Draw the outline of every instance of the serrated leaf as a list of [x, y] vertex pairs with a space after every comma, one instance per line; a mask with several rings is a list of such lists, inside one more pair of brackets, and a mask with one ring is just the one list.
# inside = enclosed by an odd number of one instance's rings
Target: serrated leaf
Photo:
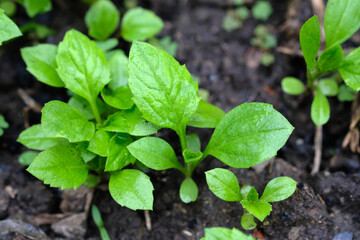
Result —
[[121, 34], [124, 39], [128, 41], [143, 41], [149, 38], [154, 36], [161, 31], [164, 25], [163, 21], [151, 11], [138, 7], [129, 10], [126, 12], [122, 20], [121, 27]]
[[28, 148], [38, 150], [44, 150], [59, 144], [63, 143], [63, 144], [67, 142], [67, 140], [63, 138], [59, 138], [47, 137], [43, 130], [42, 126], [40, 124], [36, 124], [22, 131], [17, 140], [18, 142], [22, 144]]
[[326, 96], [337, 96], [338, 92], [339, 92], [339, 88], [337, 80], [333, 78], [326, 78], [319, 80], [319, 81], [317, 85], [318, 89]]
[[129, 84], [134, 96], [133, 100], [143, 114], [145, 119], [153, 123], [162, 127], [170, 128], [178, 132], [182, 131], [197, 109], [198, 103], [200, 99], [197, 92], [197, 83], [193, 82], [192, 78], [185, 66], [181, 66], [171, 55], [148, 44], [139, 42], [134, 42], [130, 51], [129, 74], [130, 72]]
[[324, 19], [324, 25], [326, 37], [326, 44], [327, 48], [331, 47], [337, 44], [341, 44], [353, 35], [360, 27], [360, 1], [356, 0], [329, 0], [326, 7]]
[[250, 201], [246, 200], [242, 200], [241, 203], [244, 208], [250, 213], [255, 216], [255, 217], [261, 221], [262, 221], [269, 215], [272, 210], [272, 205], [262, 200], [259, 200], [252, 203]]
[[194, 133], [186, 135], [186, 137], [187, 149], [188, 149], [194, 152], [200, 152], [201, 150], [201, 144], [199, 136]]
[[111, 173], [110, 177], [109, 186], [109, 190], [111, 195], [116, 202], [122, 206], [128, 207], [133, 210], [141, 209], [142, 210], [152, 210], [153, 206], [153, 195], [152, 193], [154, 189], [149, 177], [145, 174], [138, 170], [128, 169]]
[[321, 72], [325, 73], [328, 72], [334, 71], [341, 67], [344, 59], [344, 54], [340, 45], [338, 44], [326, 49], [319, 57], [318, 62], [318, 66]]
[[51, 0], [23, 0], [22, 4], [24, 7], [27, 13], [30, 17], [33, 17], [37, 15], [38, 14], [47, 12], [51, 10], [52, 8]]
[[109, 65], [106, 60], [104, 53], [101, 49], [96, 46], [96, 44], [81, 33], [75, 30], [70, 30], [65, 35], [63, 40], [58, 47], [58, 53], [56, 57], [56, 60], [58, 67], [57, 71], [62, 80], [65, 84], [67, 88], [94, 104], [95, 100], [102, 89], [110, 80], [110, 76]]
[[310, 72], [313, 71], [316, 66], [316, 58], [320, 47], [321, 31], [320, 24], [317, 16], [316, 15], [311, 18], [304, 23], [300, 31], [300, 43], [301, 47], [307, 67]]
[[107, 120], [105, 121], [104, 128], [106, 131], [117, 132], [129, 133], [130, 135], [137, 136], [145, 136], [153, 134], [157, 132], [161, 128], [149, 122], [148, 122], [143, 118], [141, 113], [137, 107], [133, 107], [132, 109], [128, 110], [124, 110], [113, 114], [109, 116]]
[[193, 202], [197, 199], [198, 195], [198, 188], [196, 183], [189, 177], [188, 177], [184, 179], [180, 187], [179, 193], [181, 198], [182, 202], [187, 203]]
[[316, 91], [314, 99], [311, 106], [311, 118], [315, 125], [318, 126], [323, 125], [327, 123], [330, 117], [330, 106], [328, 101], [325, 95], [320, 91]]
[[133, 140], [130, 135], [126, 134], [118, 133], [111, 138], [108, 148], [107, 158], [105, 167], [105, 171], [117, 171], [125, 167], [130, 164], [135, 162], [135, 158], [131, 155], [127, 148], [127, 146], [133, 142]]
[[210, 190], [218, 197], [226, 201], [240, 201], [242, 198], [238, 181], [235, 175], [235, 174], [230, 171], [225, 169], [215, 168], [215, 169], [205, 172], [207, 184], [208, 184]]
[[187, 125], [189, 126], [201, 128], [215, 128], [220, 121], [225, 115], [225, 112], [221, 109], [216, 106], [201, 100], [199, 103], [197, 110], [190, 120]]
[[284, 92], [291, 95], [299, 95], [305, 92], [305, 86], [303, 82], [302, 82], [298, 79], [294, 77], [286, 77], [282, 79], [281, 85]]
[[244, 103], [227, 113], [215, 129], [207, 147], [204, 152], [204, 156], [212, 155], [231, 167], [242, 168], [248, 168], [266, 160], [276, 155], [277, 151], [284, 145], [294, 128], [280, 113], [273, 109], [272, 105], [263, 103]]
[[109, 105], [117, 109], [130, 109], [133, 107], [134, 103], [132, 99], [132, 94], [130, 88], [127, 86], [122, 86], [117, 88], [117, 89], [113, 91], [109, 89], [105, 88], [101, 91], [101, 95], [105, 102]]
[[119, 87], [127, 85], [129, 76], [128, 68], [128, 64], [129, 62], [128, 58], [123, 51], [119, 50], [116, 50], [110, 58], [109, 62], [110, 66], [111, 82], [110, 80], [109, 85], [108, 85], [110, 89], [115, 90]]
[[347, 85], [356, 91], [360, 91], [360, 47], [351, 52], [350, 54], [346, 56], [343, 64], [339, 70], [339, 72]]
[[69, 144], [65, 145], [61, 144], [50, 148], [42, 152], [38, 155], [27, 169], [30, 173], [36, 177], [41, 180], [46, 184], [50, 184], [51, 187], [59, 187], [65, 189], [73, 188], [75, 189], [85, 182], [88, 174], [87, 166], [81, 158], [75, 147], [74, 147]]
[[93, 4], [87, 12], [85, 16], [85, 22], [87, 27], [89, 31], [89, 35], [94, 38], [98, 40], [104, 40], [108, 38], [116, 29], [119, 24], [120, 18], [120, 14], [118, 10], [114, 4], [110, 1], [104, 0], [100, 0]]
[[183, 168], [178, 161], [178, 160], [172, 147], [164, 140], [160, 138], [152, 137], [144, 137], [134, 142], [127, 147], [131, 154], [142, 163], [148, 167], [155, 170], [163, 170], [173, 168], [179, 169], [181, 172]]
[[26, 151], [21, 154], [20, 155], [18, 160], [20, 164], [27, 166], [28, 166], [33, 162], [35, 158], [39, 153], [34, 151]]
[[219, 227], [214, 227], [210, 228], [206, 228], [205, 231], [205, 235], [204, 240], [250, 240], [254, 240], [254, 238], [250, 235], [248, 236], [237, 229], [236, 228], [230, 229]]
[[77, 110], [71, 106], [67, 104], [57, 100], [46, 103], [42, 110], [42, 116], [41, 120], [44, 134], [48, 137], [59, 137], [66, 138], [69, 142], [73, 142], [90, 141], [93, 136], [95, 131], [95, 127], [93, 123], [88, 121], [86, 117]]
[[296, 189], [297, 182], [292, 179], [289, 177], [279, 177], [272, 179], [267, 185], [260, 199], [261, 200], [268, 202], [276, 202], [284, 200], [291, 196], [295, 191]]
[[21, 32], [15, 23], [8, 17], [6, 15], [4, 12], [4, 10], [0, 9], [0, 23], [1, 27], [0, 32], [0, 46], [1, 46], [3, 42], [11, 39], [14, 38], [21, 36], [22, 34]]
[[21, 55], [26, 64], [28, 71], [33, 75], [41, 82], [54, 87], [64, 87], [65, 85], [60, 78], [56, 70], [57, 66], [55, 57], [57, 53], [57, 46], [50, 44], [39, 44], [39, 45], [32, 47], [21, 48]]
[[108, 155], [108, 149], [110, 141], [113, 136], [112, 134], [102, 129], [96, 131], [94, 135], [89, 144], [88, 149], [90, 151], [97, 154], [98, 155], [103, 157], [107, 157]]

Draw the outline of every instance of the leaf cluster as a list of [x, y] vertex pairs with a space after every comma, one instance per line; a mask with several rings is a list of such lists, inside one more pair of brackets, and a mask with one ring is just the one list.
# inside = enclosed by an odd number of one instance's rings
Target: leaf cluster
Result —
[[[321, 30], [319, 21], [317, 15], [310, 18], [302, 27], [300, 33], [300, 42], [307, 68], [307, 82], [306, 86], [301, 80], [291, 77], [287, 77], [282, 80], [282, 87], [285, 92], [292, 95], [298, 95], [304, 93], [307, 88], [314, 92], [314, 97], [311, 108], [311, 117], [316, 126], [327, 124], [330, 117], [330, 107], [327, 97], [337, 96], [340, 101], [353, 99], [350, 88], [356, 91], [360, 91], [360, 47], [345, 55], [342, 49], [341, 44], [351, 37], [354, 33], [360, 29], [360, 2], [356, 0], [329, 0], [327, 4], [324, 19], [324, 24], [326, 39], [326, 49], [317, 57], [320, 49], [321, 37]], [[339, 73], [346, 86], [339, 86], [339, 78], [333, 73]], [[324, 77], [328, 75], [331, 77]]]

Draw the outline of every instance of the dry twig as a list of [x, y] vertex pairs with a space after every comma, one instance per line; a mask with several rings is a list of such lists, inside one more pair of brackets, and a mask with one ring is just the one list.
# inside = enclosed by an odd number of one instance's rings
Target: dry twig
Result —
[[315, 150], [314, 163], [313, 168], [311, 172], [311, 175], [316, 175], [314, 174], [318, 173], [320, 167], [322, 152], [322, 144], [323, 132], [323, 128], [321, 124], [320, 126], [316, 126], [315, 138], [314, 143]]

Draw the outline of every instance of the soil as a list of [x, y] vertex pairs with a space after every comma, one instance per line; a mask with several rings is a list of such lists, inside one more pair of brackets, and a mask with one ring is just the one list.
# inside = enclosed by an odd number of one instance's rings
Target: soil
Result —
[[[284, 76], [293, 76], [305, 79], [305, 64], [302, 58], [296, 54], [299, 50], [298, 34], [301, 24], [313, 14], [310, 2], [305, 0], [271, 1], [274, 12], [266, 24], [278, 40], [278, 45], [292, 50], [286, 54], [278, 48], [271, 51], [275, 56], [275, 63], [267, 68], [260, 64], [261, 50], [250, 45], [253, 29], [261, 22], [248, 18], [241, 29], [228, 33], [221, 28], [222, 19], [227, 10], [234, 8], [231, 0], [142, 0], [139, 4], [156, 12], [166, 22], [161, 36], [170, 36], [178, 42], [177, 60], [186, 65], [191, 73], [200, 77], [200, 87], [210, 91], [209, 101], [227, 111], [244, 102], [269, 102], [291, 122], [295, 129], [286, 145], [279, 151], [278, 156], [261, 167], [246, 169], [231, 169], [238, 177], [240, 184], [252, 184], [261, 193], [269, 179], [279, 176], [290, 176], [298, 182], [296, 193], [285, 201], [273, 204], [273, 212], [263, 223], [259, 223], [256, 232], [262, 235], [261, 239], [288, 239], [292, 240], [309, 239], [360, 239], [360, 164], [358, 155], [340, 147], [347, 132], [351, 117], [351, 103], [341, 103], [331, 98], [331, 121], [324, 126], [323, 157], [320, 172], [314, 176], [309, 175], [312, 166], [314, 129], [310, 116], [311, 97], [291, 97], [282, 93], [280, 83]], [[180, 201], [178, 191], [182, 178], [179, 172], [172, 170], [158, 172], [147, 171], [155, 187], [154, 196], [154, 210], [150, 212], [152, 230], [146, 230], [144, 211], [132, 211], [117, 204], [112, 199], [106, 187], [101, 186], [94, 191], [84, 188], [77, 191], [62, 191], [48, 187], [30, 175], [17, 161], [19, 154], [27, 149], [16, 142], [17, 136], [24, 128], [24, 103], [17, 91], [20, 87], [41, 105], [53, 99], [65, 101], [69, 98], [65, 90], [48, 87], [36, 81], [26, 70], [18, 49], [38, 42], [36, 38], [26, 36], [6, 44], [0, 52], [0, 112], [11, 125], [0, 139], [0, 239], [100, 239], [99, 232], [91, 218], [82, 212], [87, 211], [86, 196], [93, 196], [92, 204], [98, 205], [111, 239], [200, 239], [204, 234], [204, 228], [218, 226], [241, 229], [240, 222], [242, 211], [240, 204], [226, 202], [214, 196], [209, 190], [205, 182], [204, 171], [218, 167], [228, 168], [218, 160], [209, 158], [194, 172], [194, 179], [199, 185], [199, 197], [195, 203], [185, 204]], [[58, 43], [68, 29], [73, 28], [86, 32], [83, 19], [87, 6], [79, 1], [59, 1], [54, 1], [53, 11], [36, 18], [37, 22], [45, 24], [56, 30], [57, 34], [39, 42]], [[211, 135], [212, 130], [188, 128], [188, 132], [195, 132], [200, 135], [204, 147]], [[165, 138], [175, 147], [179, 146], [175, 132], [161, 130], [158, 134]], [[40, 113], [30, 110], [28, 123], [35, 124], [40, 122]], [[21, 25], [28, 21], [25, 12], [20, 8], [15, 20]], [[358, 45], [357, 38], [352, 39], [346, 46], [353, 47]], [[128, 49], [130, 45], [121, 41], [120, 47]], [[246, 0], [246, 6], [251, 7], [255, 0]], [[120, 6], [122, 1], [114, 1]]]

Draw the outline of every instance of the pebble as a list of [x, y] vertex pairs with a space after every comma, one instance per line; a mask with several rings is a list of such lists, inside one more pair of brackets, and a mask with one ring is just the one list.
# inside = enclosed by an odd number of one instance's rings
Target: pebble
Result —
[[335, 236], [332, 240], [353, 240], [353, 233], [347, 232], [344, 232], [340, 233], [336, 235]]

